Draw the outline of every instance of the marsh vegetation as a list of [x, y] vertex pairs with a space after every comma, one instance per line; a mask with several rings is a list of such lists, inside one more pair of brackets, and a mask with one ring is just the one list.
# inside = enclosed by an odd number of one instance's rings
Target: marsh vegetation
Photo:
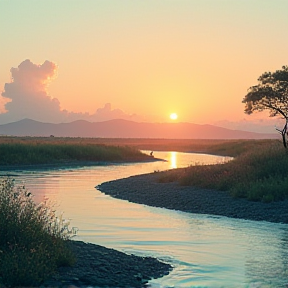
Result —
[[116, 146], [94, 143], [91, 141], [78, 138], [56, 138], [56, 140], [48, 138], [41, 138], [27, 137], [23, 138], [19, 137], [2, 137], [0, 140], [0, 166], [19, 165], [30, 165], [53, 164], [66, 164], [78, 162], [111, 162], [124, 161], [128, 162], [133, 161], [144, 161], [152, 158], [142, 153], [136, 149], [126, 146]]
[[232, 196], [237, 197], [246, 198], [253, 201], [261, 201], [268, 202], [282, 200], [288, 197], [288, 178], [287, 174], [288, 168], [288, 156], [280, 141], [271, 140], [263, 140], [259, 141], [243, 141], [222, 143], [209, 148], [210, 152], [217, 154], [235, 156], [235, 158], [227, 163], [216, 165], [207, 165], [205, 166], [197, 165], [186, 168], [168, 171], [163, 173], [159, 178], [159, 182], [170, 182], [177, 181], [182, 185], [188, 185], [225, 191], [229, 191]]

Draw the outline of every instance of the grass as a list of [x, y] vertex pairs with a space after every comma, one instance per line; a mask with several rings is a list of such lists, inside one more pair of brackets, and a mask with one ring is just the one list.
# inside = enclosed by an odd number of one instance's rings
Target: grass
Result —
[[268, 140], [233, 140], [221, 139], [223, 140], [215, 139], [155, 139], [125, 138], [92, 138], [70, 137], [24, 137], [4, 136], [0, 136], [0, 144], [16, 144], [14, 143], [37, 145], [47, 144], [54, 145], [79, 145], [83, 146], [88, 145], [99, 145], [123, 147], [128, 146], [138, 150], [170, 151], [189, 152], [194, 152], [214, 154], [225, 156], [236, 156], [236, 154], [246, 149], [245, 146], [250, 145], [257, 145], [262, 142]]
[[279, 141], [273, 140], [258, 140], [253, 141], [240, 141], [236, 143], [228, 143], [214, 146], [210, 151], [214, 151], [217, 155], [217, 151], [229, 155], [233, 155], [236, 157], [231, 161], [225, 164], [201, 166], [193, 166], [183, 169], [178, 169], [165, 172], [159, 178], [159, 182], [168, 182], [177, 181], [182, 185], [191, 185], [199, 187], [227, 191], [234, 197], [246, 198], [253, 201], [259, 201], [268, 202], [282, 200], [288, 197], [288, 156], [287, 152]]
[[38, 205], [34, 202], [31, 194], [22, 186], [15, 187], [13, 181], [9, 178], [0, 179], [0, 279], [0, 286], [4, 285], [8, 287], [23, 286], [37, 286], [51, 276], [59, 266], [71, 266], [74, 262], [74, 257], [71, 251], [67, 247], [67, 241], [73, 233], [72, 229], [69, 229], [69, 223], [60, 217], [56, 216], [53, 206], [49, 205], [45, 202]]
[[65, 142], [59, 143], [40, 141], [30, 141], [26, 142], [22, 141], [5, 142], [0, 143], [0, 166], [19, 165], [32, 165], [51, 164], [55, 164], [79, 161], [89, 161], [93, 162], [104, 161], [141, 161], [149, 159], [150, 157], [133, 148], [125, 146], [107, 146], [102, 144], [78, 143]]

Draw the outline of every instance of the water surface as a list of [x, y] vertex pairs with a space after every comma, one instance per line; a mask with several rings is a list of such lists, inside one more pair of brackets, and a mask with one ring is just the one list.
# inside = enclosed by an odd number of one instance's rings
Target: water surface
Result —
[[143, 163], [75, 168], [56, 170], [3, 172], [1, 174], [13, 174], [17, 183], [24, 183], [35, 196], [36, 201], [41, 201], [46, 197], [58, 203], [57, 211], [64, 211], [64, 217], [71, 219], [72, 224], [79, 229], [77, 239], [98, 244], [136, 255], [153, 256], [172, 264], [175, 268], [169, 275], [149, 282], [151, 287], [248, 287], [286, 287], [288, 276], [288, 240], [288, 225], [244, 220], [208, 215], [193, 214], [136, 204], [112, 198], [93, 188], [103, 182], [139, 174], [185, 166], [197, 163], [206, 164], [223, 162], [225, 158], [210, 155], [170, 152], [154, 152], [155, 157], [165, 158], [168, 162]]

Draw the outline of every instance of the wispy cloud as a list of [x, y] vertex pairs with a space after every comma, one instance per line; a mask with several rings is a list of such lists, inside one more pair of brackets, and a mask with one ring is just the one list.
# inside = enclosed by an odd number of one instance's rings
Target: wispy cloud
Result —
[[0, 112], [0, 124], [16, 121], [27, 118], [43, 122], [50, 122], [55, 123], [68, 122], [81, 119], [93, 122], [114, 119], [141, 120], [141, 118], [135, 114], [130, 115], [125, 113], [120, 109], [112, 109], [112, 105], [109, 103], [105, 104], [103, 108], [98, 108], [94, 114], [84, 113], [76, 113], [61, 109], [59, 100], [50, 96], [48, 92], [48, 85], [56, 76], [58, 66], [50, 61], [45, 61], [43, 64], [39, 65], [33, 63], [27, 59], [20, 64], [17, 68], [11, 68], [11, 82], [5, 84], [1, 102], [4, 103], [5, 111]]

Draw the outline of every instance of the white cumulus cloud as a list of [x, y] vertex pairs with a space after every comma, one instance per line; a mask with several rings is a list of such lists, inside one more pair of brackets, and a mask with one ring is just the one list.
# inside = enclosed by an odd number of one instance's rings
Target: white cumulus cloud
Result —
[[58, 66], [50, 61], [45, 61], [43, 64], [39, 65], [33, 63], [27, 59], [20, 64], [17, 68], [11, 68], [11, 82], [5, 84], [1, 101], [4, 105], [6, 111], [0, 111], [0, 124], [12, 122], [28, 118], [39, 121], [55, 123], [68, 122], [81, 119], [93, 122], [115, 119], [140, 120], [140, 117], [134, 114], [130, 115], [119, 109], [113, 109], [110, 103], [105, 104], [104, 108], [98, 108], [94, 114], [84, 113], [76, 113], [65, 110], [61, 110], [60, 103], [57, 98], [52, 98], [48, 93], [48, 84], [55, 78]]

